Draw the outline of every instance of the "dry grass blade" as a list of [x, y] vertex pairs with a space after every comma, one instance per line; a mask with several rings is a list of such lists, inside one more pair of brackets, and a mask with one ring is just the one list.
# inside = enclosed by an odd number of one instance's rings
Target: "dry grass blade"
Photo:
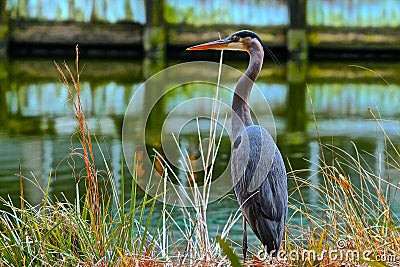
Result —
[[[78, 132], [81, 146], [82, 146], [83, 155], [82, 157], [85, 165], [86, 175], [87, 196], [89, 203], [89, 208], [91, 217], [95, 226], [100, 230], [100, 216], [101, 210], [99, 198], [99, 192], [96, 168], [92, 142], [87, 120], [82, 104], [81, 97], [80, 77], [79, 64], [79, 50], [77, 44], [76, 48], [75, 67], [76, 67], [75, 74], [72, 72], [68, 64], [64, 62], [61, 67], [58, 63], [54, 62], [57, 69], [61, 76], [62, 81], [66, 87], [69, 95], [70, 100], [72, 103], [75, 116], [78, 122]], [[101, 240], [101, 231], [98, 231], [98, 240]]]

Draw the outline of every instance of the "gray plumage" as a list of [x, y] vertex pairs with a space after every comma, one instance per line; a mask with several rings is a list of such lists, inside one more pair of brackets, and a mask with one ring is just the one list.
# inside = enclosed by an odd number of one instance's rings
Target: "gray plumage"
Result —
[[261, 70], [264, 56], [264, 49], [271, 54], [256, 34], [250, 31], [242, 30], [231, 35], [224, 39], [198, 45], [188, 48], [188, 50], [204, 50], [208, 49], [221, 50], [235, 50], [246, 51], [250, 56], [248, 68], [238, 81], [232, 103], [232, 133], [233, 139], [232, 146], [231, 169], [234, 191], [244, 217], [243, 224], [243, 255], [246, 260], [247, 244], [246, 220], [269, 253], [279, 250], [283, 235], [287, 212], [288, 195], [287, 190], [287, 180], [285, 166], [281, 155], [273, 139], [266, 129], [254, 124], [251, 117], [249, 102], [250, 95], [253, 85]]
[[238, 134], [236, 140], [242, 140], [239, 144], [234, 145], [232, 149], [232, 160], [231, 169], [235, 195], [241, 207], [243, 215], [256, 235], [267, 249], [268, 253], [279, 250], [281, 243], [287, 211], [287, 188], [286, 173], [282, 157], [271, 136], [265, 129], [256, 125], [245, 127], [245, 130]]
[[[238, 81], [232, 103], [232, 129], [234, 140], [232, 151], [231, 171], [235, 195], [240, 205], [244, 217], [256, 235], [267, 249], [268, 253], [275, 255], [280, 248], [286, 219], [288, 199], [286, 169], [281, 155], [273, 139], [266, 129], [254, 124], [251, 117], [249, 103], [250, 95], [253, 85], [261, 70], [264, 56], [264, 46], [257, 35], [248, 31], [241, 31], [230, 36], [239, 36], [250, 56], [249, 64], [245, 73]], [[244, 258], [247, 251], [247, 239], [246, 228], [244, 223]]]

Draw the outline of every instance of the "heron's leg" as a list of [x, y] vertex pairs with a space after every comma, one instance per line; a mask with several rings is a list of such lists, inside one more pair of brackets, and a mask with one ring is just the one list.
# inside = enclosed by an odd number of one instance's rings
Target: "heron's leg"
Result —
[[246, 261], [246, 257], [248, 248], [247, 241], [247, 236], [246, 223], [246, 219], [244, 215], [242, 213], [243, 221], [243, 258], [245, 263]]

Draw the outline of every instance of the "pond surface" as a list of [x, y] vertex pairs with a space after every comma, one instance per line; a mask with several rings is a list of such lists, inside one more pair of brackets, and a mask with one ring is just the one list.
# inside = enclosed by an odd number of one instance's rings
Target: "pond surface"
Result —
[[[400, 140], [400, 127], [398, 119], [400, 114], [400, 65], [388, 62], [313, 62], [301, 65], [291, 61], [278, 66], [266, 63], [257, 82], [260, 94], [266, 99], [273, 115], [277, 141], [289, 169], [305, 170], [298, 175], [317, 184], [322, 181], [318, 175], [314, 175], [322, 153], [319, 143], [332, 144], [347, 151], [351, 156], [357, 157], [355, 146], [365, 159], [365, 166], [377, 175], [390, 178], [395, 185], [400, 183], [399, 159], [393, 152], [391, 156], [385, 153], [387, 144], [381, 126], [397, 148]], [[68, 101], [69, 97], [66, 89], [59, 81], [59, 76], [51, 59], [17, 59], [0, 63], [0, 196], [19, 202], [19, 165], [24, 179], [24, 191], [26, 199], [33, 204], [41, 202], [43, 194], [34, 183], [46, 188], [50, 176], [50, 192], [60, 199], [65, 197], [73, 202], [77, 183], [83, 175], [83, 165], [79, 157], [69, 157], [73, 147], [79, 147], [78, 137], [74, 136], [76, 125]], [[168, 66], [172, 66], [181, 62], [118, 61], [80, 60], [84, 69], [81, 76], [81, 94], [91, 131], [96, 137], [95, 154], [98, 170], [106, 170], [103, 155], [112, 170], [119, 191], [121, 187], [121, 170], [124, 169], [126, 196], [130, 193], [130, 176], [125, 163], [122, 159], [123, 151], [121, 140], [124, 115], [131, 99], [147, 78]], [[154, 150], [163, 152], [160, 141], [162, 136], [171, 136], [174, 127], [180, 128], [179, 146], [195, 159], [199, 158], [198, 126], [194, 115], [206, 111], [211, 113], [207, 105], [179, 106], [189, 100], [215, 96], [215, 86], [207, 84], [187, 84], [174, 88], [156, 102], [146, 122], [145, 145], [147, 149], [143, 153], [154, 154]], [[239, 207], [230, 192], [219, 200], [210, 204], [208, 209], [209, 229], [212, 235], [220, 233], [230, 214], [235, 213]], [[230, 156], [230, 146], [229, 133], [219, 124], [218, 132], [223, 134], [214, 170], [217, 176], [226, 169]], [[139, 112], [131, 121], [134, 143], [143, 139], [142, 116]], [[315, 191], [304, 188], [302, 195], [305, 202], [319, 205], [319, 196]], [[237, 221], [230, 235], [230, 239], [241, 242], [241, 224]], [[394, 212], [400, 215], [399, 194], [393, 190], [389, 196], [392, 200]], [[148, 90], [140, 104], [151, 103], [160, 92]], [[265, 110], [265, 103], [259, 97], [251, 103], [255, 113]], [[203, 139], [209, 128], [209, 119], [203, 118], [198, 123]], [[219, 97], [229, 104], [232, 96], [231, 92], [221, 88]], [[294, 204], [298, 194], [293, 193], [295, 184], [289, 179], [290, 202]], [[244, 72], [246, 63], [241, 61], [230, 62], [225, 63]], [[355, 170], [343, 166], [345, 172], [357, 182], [358, 176]], [[175, 165], [177, 179], [184, 181], [186, 174]], [[168, 160], [173, 165], [182, 157], [177, 153], [169, 156]], [[179, 208], [175, 208], [176, 220], [183, 218]], [[383, 121], [379, 125], [373, 118], [372, 113]], [[293, 217], [291, 223], [301, 223], [297, 217]], [[386, 159], [395, 163], [387, 168]], [[156, 208], [157, 212], [163, 206], [159, 203]], [[153, 224], [158, 224], [158, 213]], [[314, 122], [314, 115], [317, 121], [317, 128]], [[250, 241], [256, 238], [251, 234]], [[172, 111], [174, 116], [167, 117]], [[139, 106], [138, 111], [144, 108]]]

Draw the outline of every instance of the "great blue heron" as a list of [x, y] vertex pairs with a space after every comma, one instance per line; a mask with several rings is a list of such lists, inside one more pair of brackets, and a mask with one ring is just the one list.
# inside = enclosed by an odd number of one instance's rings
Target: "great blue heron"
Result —
[[239, 80], [236, 86], [232, 104], [232, 133], [234, 141], [232, 145], [231, 172], [234, 185], [234, 193], [240, 205], [243, 217], [243, 256], [245, 261], [248, 247], [247, 242], [246, 221], [266, 248], [268, 253], [276, 256], [281, 244], [286, 219], [288, 199], [286, 169], [281, 154], [271, 136], [266, 129], [253, 123], [250, 111], [249, 100], [251, 89], [261, 70], [264, 56], [264, 50], [270, 52], [255, 33], [247, 30], [243, 30], [232, 34], [226, 38], [190, 47], [188, 50], [231, 50], [246, 51], [250, 56], [248, 68]]

